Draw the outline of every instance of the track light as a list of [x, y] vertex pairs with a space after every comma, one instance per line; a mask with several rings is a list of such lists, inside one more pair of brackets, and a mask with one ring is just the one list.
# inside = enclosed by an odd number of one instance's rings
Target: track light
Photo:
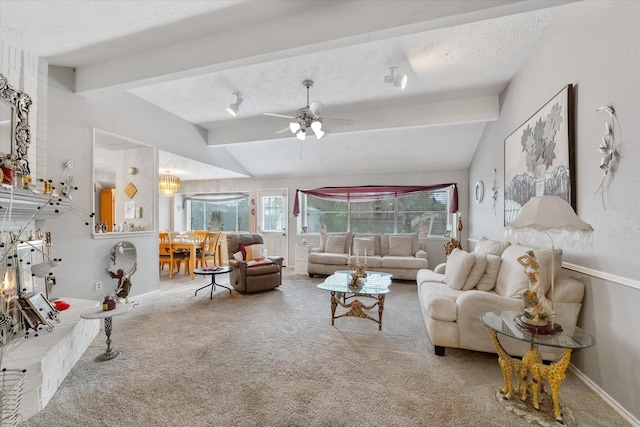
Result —
[[241, 93], [237, 92], [232, 93], [237, 96], [236, 97], [236, 102], [231, 104], [227, 107], [227, 111], [234, 117], [236, 117], [239, 110], [239, 107], [243, 100]]
[[389, 67], [389, 75], [384, 77], [384, 82], [387, 83], [392, 84], [397, 87], [403, 90], [406, 86], [407, 82], [407, 75], [403, 74], [396, 74], [397, 67]]
[[311, 123], [311, 127], [315, 134], [317, 138], [317, 139], [321, 139], [325, 134], [325, 132], [321, 130], [322, 128], [322, 124], [321, 122], [316, 120]]

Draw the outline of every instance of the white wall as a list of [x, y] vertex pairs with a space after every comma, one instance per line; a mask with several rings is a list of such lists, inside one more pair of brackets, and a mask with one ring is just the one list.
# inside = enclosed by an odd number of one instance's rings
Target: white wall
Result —
[[[493, 214], [491, 197], [486, 197], [481, 204], [471, 203], [470, 238], [475, 239], [485, 236], [503, 240], [503, 140], [568, 83], [573, 83], [575, 92], [576, 164], [573, 171], [576, 175], [577, 214], [594, 227], [593, 247], [587, 249], [564, 247], [564, 264], [581, 272], [572, 272], [586, 284], [586, 291], [579, 324], [595, 337], [596, 346], [575, 353], [572, 359], [574, 365], [636, 418], [640, 418], [640, 277], [638, 258], [640, 251], [640, 201], [638, 189], [640, 185], [640, 120], [640, 1], [586, 1], [564, 6], [564, 11], [544, 37], [522, 69], [501, 95], [501, 112], [499, 121], [488, 124], [469, 171], [470, 187], [480, 180], [490, 187], [493, 167], [497, 169], [499, 192], [497, 215]], [[622, 145], [622, 155], [619, 166], [605, 192], [606, 210], [602, 203], [600, 194], [594, 194], [602, 176], [598, 149], [608, 115], [595, 109], [602, 104], [614, 106], [621, 124], [623, 140], [616, 134], [616, 138]]]
[[[92, 239], [90, 227], [84, 222], [90, 222], [89, 213], [92, 208], [92, 128], [96, 127], [116, 134], [167, 150], [175, 146], [183, 154], [206, 146], [201, 129], [128, 94], [95, 96], [86, 98], [74, 94], [69, 86], [73, 79], [73, 70], [50, 66], [48, 98], [48, 136], [50, 143], [48, 162], [51, 174], [60, 173], [56, 168], [69, 158], [76, 164], [72, 171], [78, 182], [78, 189], [73, 198], [74, 211], [63, 215], [60, 219], [48, 221], [47, 227], [54, 235], [53, 255], [63, 259], [63, 263], [56, 269], [57, 283], [52, 293], [54, 297], [67, 297], [101, 299], [108, 292], [113, 291], [117, 282], [106, 275], [104, 270], [108, 265], [109, 250], [119, 239]], [[138, 269], [133, 278], [132, 296], [157, 290], [159, 285], [158, 268], [157, 235], [142, 236], [131, 234], [126, 239], [136, 245], [138, 252]], [[159, 197], [157, 186], [157, 153], [153, 159], [154, 178], [147, 188], [141, 182], [136, 198], [151, 194], [157, 207]], [[100, 279], [103, 283], [105, 290], [96, 292], [93, 284]], [[149, 209], [142, 215], [153, 214], [158, 225], [157, 210]]]

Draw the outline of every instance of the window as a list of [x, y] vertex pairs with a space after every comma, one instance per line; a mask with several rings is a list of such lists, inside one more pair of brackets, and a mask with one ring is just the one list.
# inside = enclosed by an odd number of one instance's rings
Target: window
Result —
[[301, 213], [299, 223], [300, 230], [305, 225], [309, 233], [319, 233], [323, 228], [327, 232], [336, 232], [357, 231], [363, 233], [403, 233], [418, 232], [433, 236], [443, 236], [447, 229], [452, 229], [452, 216], [449, 212], [450, 189], [443, 189], [383, 200], [350, 202], [325, 200], [314, 196], [303, 194], [301, 202]]
[[248, 195], [229, 197], [229, 195], [216, 194], [212, 194], [207, 196], [200, 195], [192, 198], [187, 197], [186, 199], [189, 222], [188, 227], [193, 230], [231, 231], [238, 232], [242, 231], [249, 232], [249, 200]]
[[280, 232], [285, 229], [285, 216], [286, 214], [284, 205], [285, 201], [283, 196], [280, 195], [276, 196], [267, 195], [261, 197], [262, 211], [261, 222], [261, 230], [268, 232]]

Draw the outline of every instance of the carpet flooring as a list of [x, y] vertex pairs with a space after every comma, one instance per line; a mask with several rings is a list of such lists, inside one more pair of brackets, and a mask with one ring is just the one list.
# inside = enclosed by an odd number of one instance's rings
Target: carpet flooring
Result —
[[[278, 426], [529, 426], [530, 422], [505, 408], [495, 396], [503, 382], [496, 355], [447, 348], [446, 357], [436, 357], [426, 332], [414, 283], [394, 281], [386, 298], [382, 332], [373, 321], [357, 318], [341, 318], [331, 327], [329, 293], [315, 288], [323, 279], [294, 275], [292, 269], [286, 269], [282, 287], [263, 293], [244, 295], [218, 287], [210, 300], [208, 288], [194, 297], [194, 291], [210, 279], [198, 276], [193, 282], [178, 274], [171, 280], [161, 276], [161, 292], [139, 298], [139, 305], [127, 313], [113, 318], [112, 346], [124, 352], [116, 359], [104, 362], [93, 361], [106, 348], [104, 332], [97, 337], [67, 377], [45, 409], [20, 425], [29, 426]], [[627, 426], [625, 420], [569, 371], [559, 395], [569, 414], [567, 425], [598, 426]]]

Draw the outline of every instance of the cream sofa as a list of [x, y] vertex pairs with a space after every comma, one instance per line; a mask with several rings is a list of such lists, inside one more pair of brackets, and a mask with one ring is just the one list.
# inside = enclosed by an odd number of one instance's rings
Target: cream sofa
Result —
[[320, 247], [312, 248], [308, 256], [308, 273], [310, 277], [316, 275], [329, 275], [339, 270], [349, 269], [348, 264], [356, 262], [356, 256], [361, 264], [365, 264], [365, 252], [367, 269], [371, 271], [384, 272], [392, 274], [394, 279], [407, 280], [415, 280], [419, 270], [429, 268], [427, 253], [419, 242], [418, 233], [404, 234], [366, 234], [350, 233], [321, 233], [321, 240]]
[[[482, 314], [489, 311], [512, 311], [521, 312], [523, 308], [522, 292], [529, 288], [528, 278], [517, 258], [533, 248], [483, 239], [476, 246], [474, 254], [468, 254], [457, 249], [450, 255], [446, 264], [441, 264], [432, 271], [425, 269], [418, 272], [417, 277], [418, 295], [428, 334], [437, 355], [443, 356], [445, 347], [456, 348], [495, 353], [495, 349], [486, 328], [481, 319]], [[553, 307], [557, 315], [556, 320], [565, 330], [569, 330], [576, 325], [584, 294], [584, 283], [560, 273], [562, 251], [556, 249], [554, 295], [551, 294], [550, 268], [551, 250], [535, 249], [535, 253], [541, 266], [540, 276], [547, 291], [546, 297], [553, 300]], [[507, 352], [514, 356], [523, 356], [529, 347], [528, 343], [500, 335], [500, 340]], [[559, 354], [559, 350], [540, 345], [539, 350], [545, 360], [555, 360]]]

